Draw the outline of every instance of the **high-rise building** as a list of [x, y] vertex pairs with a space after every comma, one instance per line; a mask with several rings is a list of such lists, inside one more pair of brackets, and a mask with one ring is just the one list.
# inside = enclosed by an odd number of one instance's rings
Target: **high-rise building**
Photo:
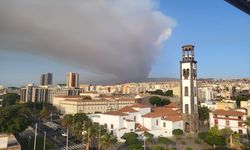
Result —
[[180, 96], [182, 113], [183, 115], [184, 131], [188, 133], [190, 132], [195, 133], [197, 132], [199, 128], [198, 107], [198, 100], [197, 95], [198, 91], [197, 84], [197, 63], [194, 58], [194, 46], [192, 45], [186, 45], [182, 46], [182, 61], [180, 61], [180, 71], [181, 91], [181, 98]]
[[40, 78], [40, 85], [43, 86], [52, 85], [52, 81], [53, 75], [52, 73], [48, 73], [46, 74], [42, 74]]
[[28, 84], [28, 85], [22, 88], [21, 87], [20, 94], [20, 101], [23, 102], [32, 102], [32, 98], [33, 92], [34, 84]]
[[69, 72], [67, 75], [67, 86], [70, 88], [79, 88], [79, 74], [77, 73]]
[[0, 107], [4, 106], [3, 105], [3, 98], [4, 90], [3, 86], [0, 85]]

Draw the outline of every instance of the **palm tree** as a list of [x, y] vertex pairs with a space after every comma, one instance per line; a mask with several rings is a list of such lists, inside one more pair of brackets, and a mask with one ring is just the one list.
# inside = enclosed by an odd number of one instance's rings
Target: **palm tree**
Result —
[[68, 128], [72, 125], [73, 121], [73, 116], [69, 114], [65, 115], [61, 121], [62, 126], [66, 128]]
[[109, 146], [110, 148], [111, 145], [115, 145], [117, 142], [117, 138], [111, 134], [107, 133], [106, 133], [100, 137], [102, 138], [100, 139], [102, 144], [104, 148], [104, 150], [107, 150]]
[[249, 133], [250, 121], [250, 117], [248, 116], [244, 122], [243, 120], [243, 125], [247, 127], [247, 133], [248, 141], [249, 139], [248, 135], [249, 137]]

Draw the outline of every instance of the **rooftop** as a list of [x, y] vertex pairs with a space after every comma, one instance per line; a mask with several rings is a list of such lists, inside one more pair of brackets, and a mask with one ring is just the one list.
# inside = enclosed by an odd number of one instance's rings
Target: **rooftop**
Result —
[[222, 115], [235, 116], [239, 116], [246, 115], [246, 113], [240, 111], [234, 110], [226, 110], [219, 109], [215, 110], [211, 113], [218, 115]]

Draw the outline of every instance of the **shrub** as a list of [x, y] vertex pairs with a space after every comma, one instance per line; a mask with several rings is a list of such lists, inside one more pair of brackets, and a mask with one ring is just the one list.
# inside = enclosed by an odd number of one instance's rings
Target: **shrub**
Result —
[[174, 143], [171, 139], [164, 137], [160, 137], [162, 136], [158, 137], [158, 143], [163, 144], [173, 144]]
[[193, 150], [191, 147], [187, 147], [185, 150]]
[[184, 134], [184, 132], [180, 129], [174, 129], [172, 132], [172, 134], [176, 136], [180, 136]]
[[142, 145], [138, 144], [133, 144], [128, 146], [128, 150], [143, 150], [143, 149]]
[[181, 141], [181, 144], [186, 145], [186, 142], [185, 141]]
[[122, 139], [125, 139], [127, 141], [125, 143], [129, 145], [137, 145], [139, 142], [137, 138], [138, 136], [136, 133], [132, 132], [128, 133], [125, 133], [122, 137]]
[[165, 147], [161, 146], [155, 146], [151, 149], [154, 150], [165, 150]]
[[198, 133], [198, 135], [199, 139], [204, 140], [205, 140], [205, 139], [209, 134], [209, 132], [202, 132]]

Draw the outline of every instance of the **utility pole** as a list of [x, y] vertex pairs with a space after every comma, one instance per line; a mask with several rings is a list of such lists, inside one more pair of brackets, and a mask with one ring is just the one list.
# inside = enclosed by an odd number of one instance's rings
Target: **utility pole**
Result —
[[28, 150], [30, 149], [30, 135], [28, 138]]
[[46, 148], [46, 131], [44, 131], [44, 143], [43, 150], [47, 149]]
[[35, 130], [34, 143], [34, 150], [36, 150], [36, 142], [37, 130], [37, 124], [36, 122]]
[[88, 133], [87, 137], [88, 135], [88, 150], [89, 148], [90, 141], [89, 137], [90, 139], [89, 134], [90, 128], [88, 128], [87, 135]]
[[100, 150], [101, 146], [100, 140], [101, 136], [101, 126], [99, 124], [99, 136], [98, 141], [99, 139], [98, 146], [98, 150]]
[[67, 126], [67, 133], [66, 146], [66, 150], [68, 150], [68, 141], [69, 131]]

